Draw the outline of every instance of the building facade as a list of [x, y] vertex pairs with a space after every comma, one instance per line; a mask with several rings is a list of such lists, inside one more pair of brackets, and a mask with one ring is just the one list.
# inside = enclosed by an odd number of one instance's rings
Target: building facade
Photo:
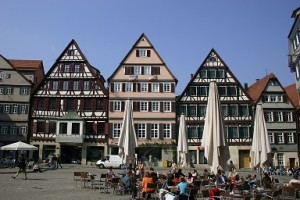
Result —
[[60, 154], [62, 161], [66, 163], [75, 162], [80, 162], [83, 164], [94, 161], [105, 155], [107, 150], [108, 116], [107, 110], [108, 94], [105, 85], [105, 80], [102, 76], [99, 70], [92, 66], [85, 57], [75, 40], [72, 40], [67, 46], [47, 73], [42, 81], [33, 93], [32, 103], [30, 143], [39, 147], [38, 156], [39, 161], [55, 154]]
[[221, 104], [224, 120], [225, 130], [230, 152], [231, 159], [235, 165], [240, 168], [250, 167], [250, 161], [249, 157], [253, 133], [252, 128], [252, 101], [251, 99], [229, 68], [213, 48], [192, 77], [190, 81], [182, 93], [177, 99], [177, 118], [178, 122], [182, 112], [185, 116], [188, 134], [189, 156], [190, 161], [191, 161], [197, 165], [205, 165], [207, 162], [204, 156], [204, 150], [201, 145], [203, 133], [207, 103], [209, 83], [214, 80], [217, 83]]
[[118, 154], [118, 149], [117, 145], [122, 125], [124, 105], [125, 100], [130, 99], [133, 103], [133, 118], [139, 146], [136, 151], [138, 158], [144, 161], [151, 161], [147, 164], [160, 165], [163, 160], [172, 160], [174, 155], [175, 133], [175, 115], [176, 111], [175, 104], [175, 88], [177, 80], [148, 39], [145, 34], [142, 34], [113, 73], [108, 80], [109, 86], [109, 125], [110, 129], [109, 140], [109, 154]]

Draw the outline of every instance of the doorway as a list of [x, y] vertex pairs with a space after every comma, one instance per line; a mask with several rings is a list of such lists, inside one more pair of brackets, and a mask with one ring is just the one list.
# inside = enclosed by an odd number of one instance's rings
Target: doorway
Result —
[[239, 150], [239, 168], [250, 168], [250, 150]]

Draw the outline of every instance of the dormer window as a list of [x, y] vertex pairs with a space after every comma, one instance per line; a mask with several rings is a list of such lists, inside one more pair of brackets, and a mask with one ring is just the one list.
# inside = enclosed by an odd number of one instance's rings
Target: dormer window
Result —
[[67, 53], [68, 56], [74, 56], [75, 54], [75, 50], [68, 50]]
[[144, 49], [139, 49], [137, 50], [136, 51], [136, 56], [139, 57], [150, 57], [150, 53], [151, 55], [150, 50]]

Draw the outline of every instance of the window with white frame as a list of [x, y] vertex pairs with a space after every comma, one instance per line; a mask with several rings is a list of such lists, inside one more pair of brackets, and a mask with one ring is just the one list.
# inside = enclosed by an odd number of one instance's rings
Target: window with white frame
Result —
[[67, 73], [71, 72], [70, 71], [70, 65], [69, 64], [65, 64], [64, 68], [64, 72]]
[[20, 134], [24, 135], [27, 134], [27, 126], [21, 126], [20, 129]]
[[282, 153], [278, 153], [277, 155], [278, 165], [280, 166], [284, 166], [283, 154]]
[[133, 83], [125, 83], [125, 92], [132, 92], [133, 90]]
[[150, 127], [150, 132], [151, 138], [158, 138], [159, 134], [159, 124], [151, 124]]
[[134, 66], [134, 75], [140, 75], [141, 73], [141, 66]]
[[171, 136], [171, 124], [163, 124], [163, 137], [166, 138], [170, 138]]
[[198, 105], [198, 115], [202, 117], [205, 117], [206, 111], [206, 105]]
[[152, 86], [151, 91], [154, 92], [159, 92], [160, 91], [159, 87], [159, 83], [152, 83]]
[[287, 112], [286, 114], [287, 118], [287, 122], [293, 122], [293, 113], [291, 112]]
[[58, 90], [58, 81], [53, 81], [52, 84], [52, 89], [56, 91]]
[[18, 104], [13, 104], [12, 111], [13, 115], [14, 114], [18, 113]]
[[21, 109], [20, 110], [21, 114], [27, 114], [27, 105], [25, 104], [21, 104], [21, 107], [20, 105]]
[[171, 92], [171, 83], [163, 83], [163, 92]]
[[80, 71], [80, 64], [75, 64], [74, 68], [74, 72], [77, 73], [81, 72]]
[[274, 133], [268, 133], [269, 142], [272, 144], [275, 143]]
[[12, 126], [11, 127], [11, 133], [14, 134], [18, 134], [18, 127], [14, 125]]
[[158, 101], [152, 101], [151, 104], [151, 108], [152, 112], [159, 112], [160, 110], [160, 102]]
[[29, 93], [29, 87], [24, 86], [20, 88], [20, 95], [28, 95]]
[[147, 128], [146, 124], [138, 124], [138, 138], [145, 138], [146, 136], [147, 129], [146, 126]]
[[113, 111], [121, 111], [121, 101], [113, 101]]
[[287, 133], [287, 137], [288, 143], [289, 143], [293, 144], [294, 142], [294, 133], [290, 132]]
[[270, 95], [269, 98], [269, 102], [276, 102], [277, 100], [277, 96], [275, 95]]
[[239, 134], [238, 127], [233, 127], [231, 128], [232, 132], [232, 137], [235, 138], [239, 138]]
[[5, 103], [4, 109], [4, 113], [10, 113], [10, 105], [6, 104]]
[[138, 57], [147, 57], [147, 50], [143, 49], [139, 49], [138, 52]]
[[148, 110], [148, 102], [146, 101], [141, 101], [140, 104], [140, 111], [143, 112], [147, 112]]
[[278, 143], [284, 143], [284, 133], [278, 133], [277, 136], [278, 139]]
[[266, 113], [266, 122], [273, 122], [273, 112], [268, 111], [264, 112]]
[[281, 112], [275, 112], [276, 118], [278, 122], [283, 122], [283, 113]]
[[63, 90], [68, 90], [68, 83], [70, 82], [66, 81], [63, 81]]
[[123, 84], [119, 83], [114, 83], [114, 92], [121, 92], [121, 85]]
[[198, 138], [199, 137], [198, 134], [197, 126], [189, 126], [188, 129], [188, 138], [191, 138], [189, 139], [194, 138]]
[[1, 134], [8, 134], [8, 125], [2, 125], [1, 128]]
[[163, 111], [166, 112], [171, 112], [171, 102], [163, 102]]
[[12, 94], [12, 90], [13, 92], [12, 88], [13, 87], [6, 87], [6, 94]]
[[148, 92], [148, 83], [140, 83], [140, 91], [143, 92]]
[[121, 125], [122, 127], [121, 123], [113, 123], [113, 138], [119, 138], [120, 137], [121, 129]]
[[142, 67], [144, 68], [144, 74], [147, 75], [151, 75], [151, 66], [146, 66]]
[[250, 138], [249, 127], [247, 126], [241, 126], [240, 128], [242, 135], [243, 133], [243, 138]]

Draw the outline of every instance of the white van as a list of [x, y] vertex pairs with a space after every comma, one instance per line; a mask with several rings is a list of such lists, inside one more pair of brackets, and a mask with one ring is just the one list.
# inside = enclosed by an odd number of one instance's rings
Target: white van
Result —
[[107, 168], [111, 167], [116, 168], [122, 168], [124, 166], [124, 162], [120, 156], [118, 155], [110, 155], [106, 156], [107, 157], [101, 159], [96, 162], [96, 166], [98, 166], [100, 168]]

